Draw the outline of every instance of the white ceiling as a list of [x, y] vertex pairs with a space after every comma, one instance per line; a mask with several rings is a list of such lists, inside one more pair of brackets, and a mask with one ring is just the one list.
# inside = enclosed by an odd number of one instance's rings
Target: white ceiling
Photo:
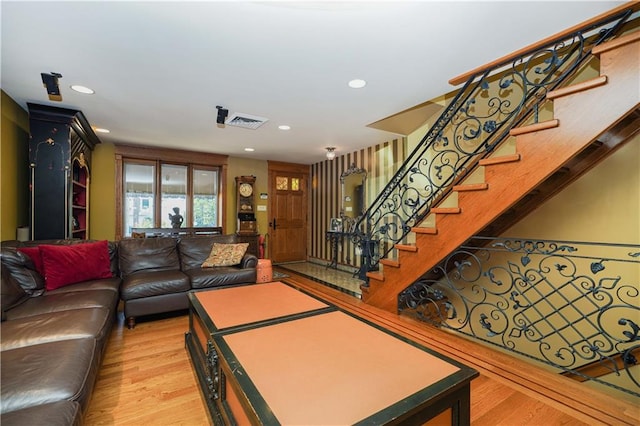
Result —
[[[616, 1], [527, 2], [521, 1], [502, 2], [498, 1], [291, 2], [211, 1], [189, 2], [146, 1], [20, 2], [2, 0], [1, 88], [25, 109], [27, 101], [82, 110], [93, 126], [107, 128], [112, 133], [98, 136], [104, 141], [188, 149], [244, 157], [311, 164], [323, 160], [326, 146], [336, 146], [338, 155], [393, 139], [397, 135], [365, 127], [369, 124], [453, 90], [447, 80], [625, 3]], [[256, 130], [216, 126], [216, 104], [229, 109], [230, 114], [238, 112], [269, 118], [268, 122]], [[41, 72], [58, 72], [64, 76], [60, 81], [63, 102], [49, 102], [40, 77]], [[81, 84], [96, 90], [94, 95], [80, 95], [69, 89], [70, 84]], [[347, 87], [347, 81], [356, 78], [366, 79], [367, 87], [357, 90]], [[292, 126], [288, 132], [277, 129], [280, 124]], [[254, 153], [243, 152], [244, 147], [255, 147]]]

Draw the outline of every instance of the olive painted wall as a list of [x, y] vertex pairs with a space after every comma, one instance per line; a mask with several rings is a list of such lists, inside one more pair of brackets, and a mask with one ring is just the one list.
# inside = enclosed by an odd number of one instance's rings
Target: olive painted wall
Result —
[[555, 196], [535, 210], [528, 216], [505, 232], [504, 236], [512, 237], [634, 244], [640, 244], [640, 135], [639, 135]]
[[114, 240], [115, 236], [115, 224], [116, 220], [115, 203], [116, 198], [115, 189], [115, 145], [104, 142], [96, 146], [92, 154], [91, 173], [90, 200], [90, 238], [97, 240]]
[[260, 193], [268, 193], [268, 161], [260, 160], [245, 159], [237, 157], [228, 157], [226, 199], [230, 201], [226, 203], [225, 229], [227, 233], [232, 233], [237, 231], [236, 190], [235, 176], [256, 176], [256, 180], [254, 188], [254, 203], [256, 210], [255, 214], [257, 222], [258, 233], [263, 235], [269, 233], [267, 211], [258, 211], [259, 206], [263, 206], [268, 207], [268, 199], [260, 200]]
[[18, 226], [29, 226], [29, 189], [28, 147], [29, 131], [28, 114], [2, 90], [1, 95], [1, 162], [0, 185], [2, 189], [0, 193], [0, 240], [12, 240], [16, 238], [16, 230]]

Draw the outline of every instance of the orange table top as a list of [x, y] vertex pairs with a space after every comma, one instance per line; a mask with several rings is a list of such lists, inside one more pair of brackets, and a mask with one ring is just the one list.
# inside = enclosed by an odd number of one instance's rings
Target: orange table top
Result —
[[330, 307], [327, 304], [280, 282], [268, 283], [218, 289], [193, 293], [218, 331], [227, 328], [301, 313]]
[[[232, 353], [224, 354], [225, 360], [233, 362], [235, 374], [249, 378], [282, 425], [336, 425], [353, 424], [443, 380], [461, 369], [424, 350], [340, 311], [333, 311], [322, 314], [274, 324], [216, 337], [225, 341]], [[432, 386], [434, 395], [443, 390], [441, 386]]]

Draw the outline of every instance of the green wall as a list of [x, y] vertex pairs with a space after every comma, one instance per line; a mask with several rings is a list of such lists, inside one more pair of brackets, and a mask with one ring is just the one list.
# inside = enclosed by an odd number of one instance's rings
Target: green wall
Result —
[[29, 131], [28, 114], [2, 90], [1, 95], [1, 161], [0, 184], [2, 188], [0, 198], [0, 240], [12, 240], [16, 238], [16, 227], [21, 226], [29, 225], [29, 186], [28, 149]]

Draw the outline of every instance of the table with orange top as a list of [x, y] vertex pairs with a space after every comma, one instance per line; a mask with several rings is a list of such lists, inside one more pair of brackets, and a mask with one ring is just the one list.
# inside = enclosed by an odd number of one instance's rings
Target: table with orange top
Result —
[[190, 294], [190, 325], [186, 337], [186, 344], [205, 400], [214, 424], [316, 425], [385, 424], [469, 424], [470, 381], [478, 375], [476, 371], [413, 342], [281, 282], [271, 282], [195, 292]]

